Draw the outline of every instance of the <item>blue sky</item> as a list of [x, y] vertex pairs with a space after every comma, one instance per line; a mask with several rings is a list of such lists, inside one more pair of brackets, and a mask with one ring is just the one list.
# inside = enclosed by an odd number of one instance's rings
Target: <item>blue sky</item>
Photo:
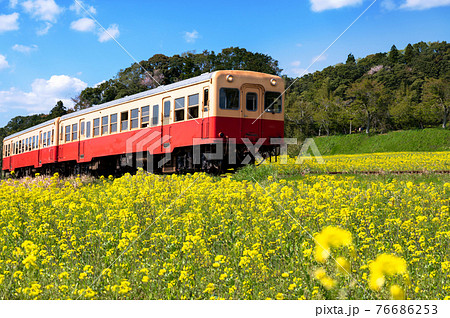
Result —
[[[129, 66], [135, 61], [110, 37], [112, 36], [138, 61], [148, 58], [157, 53], [171, 55], [189, 51], [219, 51], [225, 47], [236, 46], [270, 55], [279, 61], [284, 74], [298, 77], [374, 0], [246, 1], [160, 1], [112, 0], [108, 1], [90, 0], [0, 0], [0, 128], [15, 116], [49, 111], [59, 99], [63, 100], [66, 106], [72, 106], [70, 98], [76, 96], [84, 88], [111, 78], [121, 69]], [[361, 17], [308, 71], [314, 71], [346, 60], [348, 53], [353, 53], [358, 58], [372, 53], [388, 51], [393, 43], [401, 50], [409, 43], [421, 41], [449, 41], [450, 31], [450, 0], [377, 0]], [[101, 28], [96, 21], [109, 31]]]

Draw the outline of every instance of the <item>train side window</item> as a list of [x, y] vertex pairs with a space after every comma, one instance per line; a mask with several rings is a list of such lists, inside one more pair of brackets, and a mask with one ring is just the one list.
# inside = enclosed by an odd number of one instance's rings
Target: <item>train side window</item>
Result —
[[74, 141], [78, 139], [78, 124], [76, 123], [72, 125], [72, 140]]
[[139, 117], [138, 119], [139, 111], [137, 108], [131, 110], [131, 129], [134, 129], [139, 127], [139, 121], [138, 123]]
[[42, 133], [41, 131], [39, 139], [40, 141], [39, 147], [42, 147]]
[[51, 131], [48, 131], [47, 136], [47, 146], [50, 146], [51, 145], [50, 141], [51, 143]]
[[36, 136], [33, 136], [32, 145], [32, 150], [36, 149], [35, 148]]
[[87, 121], [86, 124], [86, 138], [90, 138], [91, 136], [91, 121]]
[[185, 97], [180, 97], [182, 98], [175, 99], [175, 121], [183, 121], [185, 118], [184, 112], [185, 102]]
[[141, 108], [141, 128], [145, 128], [149, 126], [149, 115], [150, 109], [149, 111], [149, 106], [145, 106]]
[[93, 136], [95, 137], [100, 135], [100, 118], [96, 118], [95, 120], [94, 118], [93, 125]]
[[85, 134], [85, 123], [83, 120], [80, 124], [80, 136], [84, 136]]
[[122, 112], [121, 115], [121, 131], [125, 131], [128, 130], [128, 124], [129, 114], [127, 110], [126, 112]]
[[31, 141], [32, 143], [32, 137], [27, 138], [29, 139], [28, 146], [28, 151], [29, 151], [33, 150], [31, 149], [32, 145]]
[[277, 92], [266, 92], [265, 95], [265, 111], [267, 112], [280, 113], [282, 110], [282, 100], [281, 93]]
[[250, 92], [246, 94], [246, 109], [249, 111], [256, 111], [257, 109], [257, 93], [253, 92]]
[[171, 108], [171, 104], [170, 100], [168, 100], [164, 102], [164, 118], [169, 118], [170, 116]]
[[199, 104], [199, 94], [196, 94], [188, 96], [188, 119], [193, 119], [198, 118], [199, 110], [198, 112]]
[[234, 110], [238, 110], [239, 108], [239, 89], [235, 88], [220, 88], [219, 95], [219, 107], [222, 109]]
[[103, 116], [102, 119], [102, 135], [108, 134], [108, 116]]
[[64, 127], [65, 126], [61, 125], [60, 132], [60, 141], [63, 141], [64, 131]]
[[112, 114], [110, 117], [110, 133], [114, 133], [117, 132], [117, 114]]
[[43, 135], [43, 147], [46, 147], [47, 145], [47, 132], [44, 132]]
[[152, 126], [157, 126], [159, 123], [159, 105], [153, 105], [152, 114]]
[[54, 129], [52, 129], [51, 134], [51, 143], [53, 146], [54, 142], [54, 137], [55, 133], [54, 135]]
[[65, 126], [65, 142], [70, 142], [71, 135], [70, 132], [70, 125], [66, 125], [68, 126]]

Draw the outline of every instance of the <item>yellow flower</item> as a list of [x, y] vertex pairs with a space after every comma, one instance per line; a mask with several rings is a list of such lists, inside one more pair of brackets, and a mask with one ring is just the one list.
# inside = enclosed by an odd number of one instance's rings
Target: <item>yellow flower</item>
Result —
[[29, 269], [31, 267], [37, 267], [36, 262], [37, 259], [35, 255], [33, 254], [31, 254], [27, 256], [22, 262], [25, 266], [26, 269]]
[[284, 298], [284, 297], [283, 293], [277, 293], [275, 298], [278, 300], [283, 300]]
[[212, 293], [214, 291], [215, 287], [214, 283], [209, 283], [206, 288], [203, 292], [204, 293]]
[[405, 298], [405, 294], [403, 290], [400, 286], [396, 285], [392, 285], [390, 289], [391, 294], [392, 298], [392, 299], [397, 300], [402, 300]]
[[81, 280], [85, 279], [87, 277], [87, 273], [83, 272], [81, 274], [80, 272], [79, 279]]
[[289, 277], [289, 273], [285, 272], [284, 273], [283, 272], [281, 276], [284, 278], [285, 278]]
[[370, 271], [369, 282], [369, 287], [373, 290], [377, 291], [381, 289], [385, 282], [385, 275], [391, 276], [398, 274], [406, 274], [406, 261], [402, 258], [398, 257], [394, 255], [384, 253], [378, 256], [369, 266]]
[[147, 283], [149, 281], [149, 277], [147, 276], [143, 276], [142, 281], [143, 283]]
[[216, 262], [214, 264], [213, 262], [213, 267], [216, 268], [220, 267], [220, 263]]
[[349, 261], [343, 257], [337, 257], [336, 260], [336, 266], [339, 272], [343, 274], [348, 275], [350, 274], [351, 267]]
[[331, 248], [337, 248], [343, 246], [350, 246], [352, 243], [352, 236], [350, 232], [342, 229], [338, 227], [330, 226], [326, 226], [320, 233], [315, 236], [316, 245], [315, 249], [314, 254], [316, 261], [324, 263], [329, 256], [331, 252]]
[[160, 276], [164, 275], [167, 271], [167, 270], [163, 268], [164, 269], [160, 269], [158, 273], [159, 277]]

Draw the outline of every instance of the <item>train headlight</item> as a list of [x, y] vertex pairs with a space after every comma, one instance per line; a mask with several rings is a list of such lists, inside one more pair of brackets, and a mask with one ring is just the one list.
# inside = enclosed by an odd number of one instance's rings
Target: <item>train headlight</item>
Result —
[[233, 77], [232, 75], [227, 75], [226, 79], [228, 82], [232, 82], [234, 78]]
[[277, 82], [277, 80], [272, 78], [271, 80], [270, 78], [270, 83], [272, 86], [276, 86]]

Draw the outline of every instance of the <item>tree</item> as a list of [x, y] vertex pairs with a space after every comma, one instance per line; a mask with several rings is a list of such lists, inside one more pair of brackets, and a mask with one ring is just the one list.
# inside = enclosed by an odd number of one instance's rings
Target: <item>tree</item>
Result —
[[405, 49], [404, 56], [406, 63], [406, 64], [410, 65], [412, 62], [414, 55], [414, 50], [413, 46], [409, 43]]
[[370, 131], [372, 124], [377, 119], [377, 114], [383, 113], [383, 99], [384, 89], [383, 85], [374, 80], [365, 78], [365, 79], [352, 85], [348, 92], [349, 96], [353, 99], [353, 103], [355, 107], [359, 110], [365, 115], [366, 129], [366, 134], [370, 133]]
[[347, 66], [348, 64], [352, 64], [352, 65], [356, 64], [356, 61], [354, 56], [351, 52], [348, 56], [347, 60], [346, 61]]
[[50, 119], [51, 118], [55, 118], [60, 117], [66, 114], [67, 114], [67, 108], [64, 106], [62, 101], [61, 100], [56, 103], [55, 107], [52, 108], [49, 114]]
[[389, 61], [392, 65], [398, 62], [399, 62], [400, 56], [400, 54], [395, 45], [392, 45], [391, 49], [389, 53], [388, 58]]
[[442, 123], [442, 128], [446, 129], [450, 114], [450, 81], [443, 79], [435, 79], [431, 78], [426, 80], [423, 89], [423, 97], [424, 103], [428, 104], [431, 111], [434, 109], [438, 111], [441, 115]]

